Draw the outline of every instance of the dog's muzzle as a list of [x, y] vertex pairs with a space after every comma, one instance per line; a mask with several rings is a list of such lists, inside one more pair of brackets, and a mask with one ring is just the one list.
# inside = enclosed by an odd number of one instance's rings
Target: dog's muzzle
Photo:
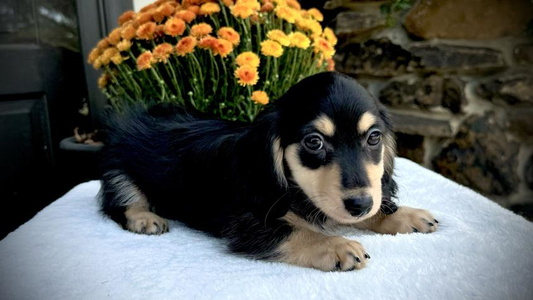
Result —
[[373, 204], [373, 202], [372, 197], [368, 196], [363, 196], [361, 197], [356, 197], [344, 199], [344, 205], [346, 210], [353, 216], [357, 217], [365, 215], [371, 211]]

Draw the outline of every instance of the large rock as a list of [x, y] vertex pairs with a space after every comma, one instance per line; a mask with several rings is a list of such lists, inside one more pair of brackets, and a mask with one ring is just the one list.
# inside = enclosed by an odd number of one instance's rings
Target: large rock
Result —
[[507, 196], [514, 192], [518, 189], [518, 179], [517, 172], [519, 144], [508, 139], [505, 126], [502, 126], [494, 114], [488, 114], [480, 117], [474, 115], [465, 120], [452, 142], [441, 151], [433, 160], [433, 167], [439, 173], [457, 182], [470, 187], [486, 195]]
[[389, 113], [394, 126], [395, 131], [404, 134], [425, 136], [440, 137], [452, 137], [453, 135], [452, 127], [448, 116], [444, 116], [433, 114], [422, 114], [416, 111], [390, 109]]
[[411, 107], [416, 106], [422, 109], [428, 109], [438, 107], [442, 107], [447, 109], [454, 113], [460, 113], [462, 107], [466, 102], [463, 89], [465, 84], [457, 77], [444, 77], [437, 75], [432, 75], [422, 79], [418, 78], [403, 80], [394, 80], [381, 90], [379, 98], [381, 102], [389, 106], [396, 107]]
[[514, 50], [514, 57], [515, 61], [519, 64], [533, 64], [533, 44], [523, 44], [516, 46]]
[[494, 49], [482, 47], [476, 47], [460, 46], [422, 42], [413, 44], [409, 49], [412, 55], [417, 58], [420, 63], [420, 67], [426, 71], [445, 72], [467, 73], [490, 72], [504, 68], [506, 64], [504, 60], [503, 55], [500, 51]]
[[346, 11], [338, 14], [336, 20], [336, 27], [335, 32], [339, 38], [353, 40], [362, 39], [369, 36], [374, 32], [385, 27], [386, 25], [386, 17], [378, 12], [376, 13], [353, 11]]
[[448, 39], [492, 39], [504, 36], [517, 36], [524, 35], [528, 23], [533, 15], [533, 5], [530, 0], [448, 0], [444, 1], [422, 0], [408, 12], [403, 25], [410, 34], [423, 39], [441, 38]]
[[412, 71], [418, 67], [418, 63], [417, 58], [413, 57], [410, 52], [400, 46], [393, 43], [388, 38], [381, 38], [376, 40], [372, 39], [364, 43], [351, 44], [345, 47], [340, 48], [334, 58], [336, 63], [337, 70], [344, 73], [354, 75], [364, 75], [386, 77], [390, 77], [399, 75]]
[[514, 107], [507, 109], [507, 120], [509, 127], [511, 133], [519, 138], [523, 141], [533, 142], [533, 106], [528, 107]]
[[529, 69], [512, 69], [497, 77], [480, 84], [476, 90], [479, 95], [492, 101], [497, 101], [502, 100], [511, 105], [521, 103], [526, 103], [533, 104], [533, 71]]

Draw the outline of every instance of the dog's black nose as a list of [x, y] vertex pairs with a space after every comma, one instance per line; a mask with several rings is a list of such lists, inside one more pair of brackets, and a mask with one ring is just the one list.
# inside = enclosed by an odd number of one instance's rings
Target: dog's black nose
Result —
[[371, 209], [373, 205], [372, 197], [368, 196], [363, 196], [361, 197], [349, 198], [344, 200], [344, 205], [346, 210], [353, 216], [362, 216], [368, 213]]

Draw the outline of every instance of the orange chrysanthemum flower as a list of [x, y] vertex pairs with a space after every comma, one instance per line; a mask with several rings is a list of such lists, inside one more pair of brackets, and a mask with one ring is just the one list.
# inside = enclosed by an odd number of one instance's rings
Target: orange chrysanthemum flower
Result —
[[304, 34], [300, 32], [294, 32], [289, 34], [290, 44], [291, 47], [295, 47], [303, 49], [307, 49], [310, 45], [311, 42], [309, 38]]
[[240, 42], [240, 37], [239, 33], [232, 28], [230, 27], [221, 27], [217, 33], [218, 37], [228, 41], [234, 45], [238, 45]]
[[118, 51], [117, 53], [110, 57], [110, 60], [116, 65], [118, 65], [122, 63], [124, 59], [120, 54]]
[[150, 51], [146, 51], [137, 57], [137, 70], [142, 70], [151, 68], [151, 67], [153, 60], [153, 55]]
[[118, 18], [118, 22], [120, 26], [121, 26], [127, 22], [131, 20], [135, 17], [135, 12], [131, 10], [125, 12]]
[[260, 11], [263, 12], [269, 12], [274, 10], [274, 6], [271, 2], [267, 2], [265, 3], [261, 6], [261, 7]]
[[152, 21], [152, 14], [147, 12], [142, 12], [142, 10], [140, 11], [143, 13], [138, 13], [134, 19], [134, 25], [137, 27], [148, 22]]
[[276, 29], [269, 31], [267, 34], [268, 39], [275, 41], [279, 43], [283, 46], [287, 46], [290, 44], [290, 40], [286, 34], [281, 30], [277, 29]]
[[[158, 7], [152, 14], [153, 18], [158, 22], [160, 22], [165, 18], [170, 16], [174, 13], [175, 9], [174, 5], [170, 3], [167, 2]], [[157, 15], [157, 20], [156, 18]]]
[[102, 57], [97, 57], [99, 58], [96, 58], [92, 65], [93, 65], [94, 69], [98, 70], [99, 69], [100, 69], [102, 65], [101, 58]]
[[335, 50], [331, 44], [326, 40], [326, 39], [318, 37], [320, 38], [315, 39], [314, 45], [314, 49], [315, 53], [322, 53], [326, 59], [331, 57], [335, 54]]
[[195, 14], [196, 15], [198, 15], [200, 10], [200, 7], [196, 5], [192, 5], [192, 6], [187, 7], [187, 10]]
[[198, 37], [202, 37], [210, 34], [213, 30], [213, 28], [208, 24], [203, 22], [192, 26], [190, 34], [193, 36]]
[[234, 5], [234, 1], [232, 0], [222, 0], [222, 2], [225, 6], [230, 7]]
[[129, 40], [133, 39], [136, 35], [136, 29], [133, 24], [130, 24], [128, 25], [122, 29], [121, 35], [124, 40]]
[[176, 51], [177, 55], [181, 56], [185, 56], [186, 54], [191, 53], [193, 52], [195, 47], [196, 47], [197, 42], [196, 38], [188, 36], [181, 39], [180, 40], [176, 46]]
[[93, 48], [89, 54], [87, 62], [92, 65], [101, 54], [102, 52], [100, 48], [96, 47], [94, 48]]
[[147, 22], [147, 23], [140, 25], [136, 32], [136, 35], [138, 39], [143, 39], [148, 40], [153, 38], [157, 25], [156, 23], [152, 22]]
[[109, 47], [109, 43], [107, 38], [108, 37], [104, 38], [97, 43], [97, 47], [103, 51], [104, 50]]
[[262, 91], [254, 91], [251, 96], [251, 100], [258, 104], [265, 105], [269, 103], [269, 98], [266, 92]]
[[179, 18], [175, 17], [167, 20], [164, 25], [164, 30], [165, 34], [172, 36], [181, 36], [184, 32], [186, 28], [186, 26], [185, 21]]
[[128, 51], [131, 47], [132, 46], [132, 42], [129, 40], [121, 40], [116, 46], [116, 48], [120, 51], [125, 52], [123, 51]]
[[238, 79], [238, 83], [242, 86], [250, 85], [254, 85], [258, 82], [259, 78], [259, 75], [257, 69], [250, 66], [241, 66], [236, 69], [234, 73], [235, 77]]
[[214, 55], [220, 55], [221, 57], [225, 57], [230, 54], [233, 50], [233, 44], [230, 42], [224, 39], [216, 39], [213, 43], [211, 47], [212, 51], [213, 51]]
[[266, 56], [272, 56], [277, 58], [281, 56], [283, 53], [283, 48], [278, 42], [271, 40], [266, 40], [262, 42], [261, 43], [261, 53]]
[[205, 36], [198, 41], [198, 47], [204, 49], [212, 49], [214, 42], [215, 44], [216, 38], [212, 36]]
[[118, 54], [119, 56], [120, 54], [118, 50], [118, 49], [111, 47], [113, 48], [107, 48], [107, 49], [103, 51], [102, 55], [100, 57], [101, 61], [103, 65], [107, 65], [111, 62], [111, 58]]
[[221, 8], [220, 7], [217, 3], [210, 2], [206, 2], [208, 3], [205, 3], [200, 6], [199, 15], [209, 15], [220, 12]]
[[156, 46], [153, 51], [153, 57], [156, 62], [161, 62], [166, 63], [174, 50], [174, 48], [171, 44], [167, 43], [163, 43]]
[[176, 11], [175, 17], [182, 19], [184, 21], [189, 24], [190, 23], [196, 18], [196, 14], [194, 12], [187, 10], [182, 10], [177, 12]]
[[115, 45], [120, 42], [121, 36], [121, 28], [114, 28], [108, 36], [108, 41], [110, 45]]
[[110, 76], [106, 73], [105, 73], [101, 75], [98, 80], [98, 86], [102, 89], [106, 87], [109, 83], [110, 79]]
[[254, 53], [250, 51], [249, 51], [239, 54], [236, 58], [236, 62], [238, 66], [250, 66], [254, 68], [258, 68], [260, 64], [260, 59], [257, 54]]

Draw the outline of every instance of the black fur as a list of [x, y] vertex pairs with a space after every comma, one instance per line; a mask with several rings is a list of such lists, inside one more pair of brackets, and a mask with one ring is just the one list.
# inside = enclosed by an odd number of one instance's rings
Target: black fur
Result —
[[[291, 172], [286, 162], [281, 166], [287, 182], [276, 172], [273, 145], [279, 137], [281, 149], [298, 142], [310, 131], [309, 123], [321, 114], [329, 115], [338, 127], [354, 129], [350, 131], [341, 131], [327, 142], [329, 149], [320, 160], [302, 154], [302, 163], [313, 169], [334, 160], [341, 164], [344, 184], [357, 186], [367, 183], [368, 179], [362, 175], [358, 160], [349, 156], [356, 151], [362, 151], [358, 143], [361, 139], [355, 130], [354, 120], [363, 113], [369, 111], [381, 117], [377, 126], [392, 139], [391, 125], [382, 107], [360, 86], [350, 78], [337, 73], [322, 73], [303, 80], [258, 116], [252, 124], [245, 124], [202, 118], [173, 107], [157, 106], [147, 111], [136, 109], [126, 112], [124, 116], [112, 118], [108, 121], [107, 139], [103, 154], [102, 211], [120, 224], [126, 226], [124, 201], [129, 192], [121, 189], [135, 188], [143, 193], [154, 211], [162, 217], [178, 220], [192, 227], [227, 239], [230, 251], [266, 260], [276, 255], [275, 248], [292, 232], [292, 227], [281, 219], [289, 210], [316, 226], [323, 226], [328, 217], [317, 209], [291, 177]], [[386, 172], [382, 179], [383, 198], [382, 213], [393, 213], [396, 209], [393, 200], [397, 188], [392, 178], [392, 161], [386, 161]], [[112, 183], [119, 176], [133, 185], [118, 187]], [[385, 143], [382, 147], [394, 147]]]

